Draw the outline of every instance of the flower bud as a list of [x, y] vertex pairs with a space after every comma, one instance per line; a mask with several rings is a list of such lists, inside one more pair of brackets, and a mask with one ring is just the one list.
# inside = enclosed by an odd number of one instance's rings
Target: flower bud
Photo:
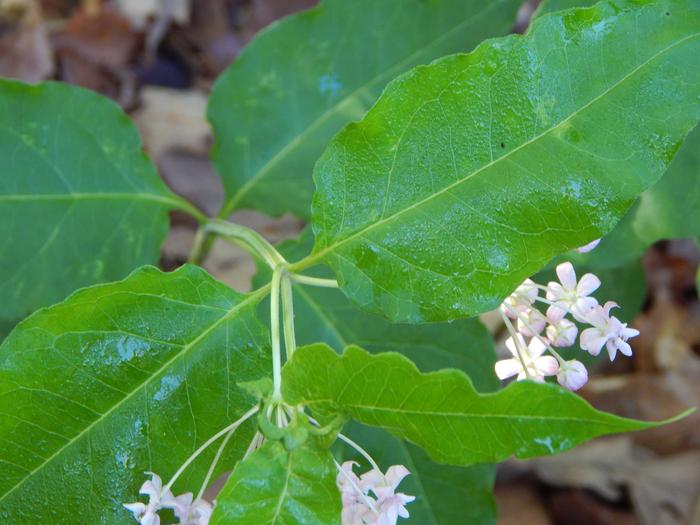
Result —
[[588, 375], [586, 367], [580, 362], [576, 360], [570, 360], [561, 365], [557, 378], [559, 384], [568, 389], [574, 391], [580, 389], [588, 380]]

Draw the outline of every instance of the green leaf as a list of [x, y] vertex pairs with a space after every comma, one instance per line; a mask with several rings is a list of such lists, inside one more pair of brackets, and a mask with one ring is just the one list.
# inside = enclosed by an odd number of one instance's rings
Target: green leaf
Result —
[[[484, 464], [459, 467], [434, 463], [423, 450], [376, 428], [367, 427], [353, 422], [342, 433], [347, 434], [369, 452], [378, 464], [385, 468], [391, 465], [400, 464], [406, 466], [411, 473], [399, 486], [400, 492], [416, 496], [416, 500], [406, 507], [410, 514], [410, 519], [399, 521], [400, 525], [440, 525], [473, 524], [484, 525], [495, 524], [497, 516], [496, 505], [492, 492], [495, 475], [494, 465]], [[358, 453], [352, 454], [353, 450], [346, 446], [344, 460], [365, 461]]]
[[651, 188], [642, 193], [639, 199], [611, 233], [605, 236], [598, 247], [590, 253], [574, 258], [589, 267], [602, 268], [621, 265], [633, 259], [639, 258], [648, 247], [658, 240], [680, 238], [700, 238], [700, 213], [696, 213], [700, 206], [700, 127], [696, 127], [687, 138], [662, 179]]
[[313, 190], [311, 175], [313, 165], [332, 136], [351, 120], [360, 118], [374, 102], [388, 81], [418, 64], [427, 63], [445, 54], [470, 50], [485, 38], [507, 33], [513, 25], [521, 0], [496, 0], [486, 3], [476, 0], [326, 0], [314, 9], [292, 16], [263, 30], [215, 84], [210, 101], [208, 116], [213, 125], [216, 139], [213, 157], [228, 193], [221, 215], [226, 216], [235, 208], [253, 208], [275, 216], [290, 211], [304, 218], [308, 217]]
[[138, 266], [159, 261], [159, 249], [168, 231], [168, 211], [178, 208], [197, 214], [186, 202], [172, 194], [159, 178], [153, 166], [141, 150], [141, 142], [135, 127], [116, 104], [93, 92], [64, 84], [50, 83], [33, 86], [0, 78], [0, 156], [2, 163], [0, 182], [0, 240], [0, 297], [0, 325], [11, 325], [34, 310], [62, 299], [78, 287], [122, 278]]
[[[194, 266], [185, 266], [170, 274], [151, 267], [141, 268], [123, 281], [80, 290], [61, 303], [40, 311], [19, 324], [0, 347], [0, 523], [17, 524], [34, 522], [123, 524], [129, 522], [129, 514], [120, 504], [137, 500], [140, 485], [145, 481], [144, 471], [155, 471], [166, 481], [201, 444], [238, 417], [256, 402], [235, 385], [270, 374], [269, 343], [266, 329], [256, 320], [255, 309], [265, 290], [248, 296], [238, 294]], [[198, 458], [175, 484], [175, 492], [197, 491], [216, 451], [216, 445]], [[231, 464], [245, 452], [254, 431], [252, 422], [236, 432], [221, 462]]]
[[336, 486], [336, 470], [331, 453], [312, 437], [301, 446], [289, 451], [278, 441], [268, 441], [248, 458], [238, 464], [232, 475], [217, 498], [217, 503], [210, 525], [298, 525], [339, 525], [341, 510], [340, 494]]
[[391, 83], [361, 123], [349, 125], [333, 140], [316, 165], [313, 221], [316, 243], [313, 255], [291, 267], [296, 272], [323, 261], [334, 269], [346, 294], [359, 304], [397, 321], [422, 322], [470, 316], [492, 309], [521, 282], [557, 254], [582, 245], [610, 231], [638, 195], [658, 179], [700, 114], [700, 69], [688, 66], [700, 52], [700, 6], [696, 0], [603, 2], [590, 9], [568, 11], [538, 19], [528, 33], [487, 41], [470, 54], [452, 56], [415, 69]]
[[602, 435], [653, 427], [659, 424], [626, 419], [597, 411], [581, 398], [555, 385], [530, 382], [515, 382], [495, 394], [477, 394], [468, 377], [458, 370], [446, 370], [422, 374], [410, 360], [396, 353], [373, 355], [358, 347], [349, 346], [341, 357], [323, 343], [298, 348], [283, 369], [283, 396], [289, 404], [303, 404], [322, 415], [342, 413], [362, 423], [382, 428], [423, 448], [436, 461], [457, 465], [501, 461], [513, 455], [521, 459], [562, 452], [586, 440]]

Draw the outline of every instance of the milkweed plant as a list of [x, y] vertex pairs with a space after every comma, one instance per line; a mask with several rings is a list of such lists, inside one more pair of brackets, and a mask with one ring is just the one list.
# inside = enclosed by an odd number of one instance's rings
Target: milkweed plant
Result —
[[[207, 110], [216, 141], [211, 155], [227, 193], [219, 216], [210, 217], [166, 187], [143, 151], [134, 125], [114, 104], [93, 92], [53, 81], [33, 86], [0, 80], [1, 223], [0, 388], [0, 524], [260, 524], [361, 525], [495, 523], [492, 491], [495, 462], [560, 453], [597, 436], [643, 429], [669, 423], [631, 420], [596, 410], [575, 392], [586, 384], [593, 359], [629, 357], [638, 331], [628, 323], [639, 309], [640, 279], [630, 279], [644, 249], [659, 238], [698, 237], [698, 161], [700, 102], [700, 0], [544, 1], [524, 35], [508, 35], [521, 1], [329, 0], [264, 29], [214, 85]], [[259, 264], [252, 292], [239, 294], [200, 267], [217, 237], [243, 246]], [[155, 268], [172, 211], [191, 216], [198, 225], [190, 262], [170, 273]], [[297, 239], [274, 246], [258, 233], [227, 218], [242, 207], [275, 216], [290, 212], [310, 224]], [[497, 360], [493, 340], [477, 316], [490, 311], [501, 320], [508, 358]], [[216, 479], [226, 480], [216, 493], [209, 490]]]

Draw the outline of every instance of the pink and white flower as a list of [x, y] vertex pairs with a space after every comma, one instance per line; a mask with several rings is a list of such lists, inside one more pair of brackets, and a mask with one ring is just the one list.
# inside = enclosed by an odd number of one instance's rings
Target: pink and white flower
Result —
[[546, 298], [562, 309], [569, 310], [577, 320], [584, 322], [586, 314], [598, 304], [597, 300], [589, 295], [600, 287], [601, 283], [598, 277], [591, 273], [584, 274], [578, 282], [573, 265], [569, 262], [559, 264], [556, 268], [556, 272], [560, 282], [549, 282], [547, 286]]
[[505, 379], [517, 375], [517, 380], [524, 380], [529, 378], [538, 382], [544, 382], [544, 377], [557, 374], [559, 368], [557, 360], [551, 356], [542, 356], [547, 348], [545, 344], [537, 338], [533, 338], [528, 345], [526, 344], [522, 335], [516, 334], [517, 339], [509, 338], [506, 342], [506, 346], [514, 357], [512, 358], [498, 361], [495, 365], [495, 371], [499, 379]]
[[588, 375], [586, 367], [580, 362], [576, 360], [571, 360], [563, 363], [557, 376], [557, 380], [560, 385], [570, 390], [574, 391], [579, 389], [587, 383], [588, 379]]
[[639, 335], [639, 331], [629, 327], [618, 319], [610, 314], [611, 309], [619, 306], [615, 302], [609, 301], [602, 307], [598, 305], [586, 315], [586, 321], [593, 326], [584, 330], [581, 334], [580, 342], [581, 348], [592, 355], [597, 356], [605, 345], [611, 361], [615, 359], [618, 349], [623, 355], [632, 356], [632, 350], [627, 341], [631, 338]]
[[578, 332], [577, 326], [571, 321], [565, 317], [567, 312], [562, 308], [553, 305], [548, 308], [546, 318], [549, 324], [546, 329], [546, 334], [553, 347], [570, 347], [575, 343]]
[[512, 319], [517, 319], [517, 312], [523, 312], [531, 308], [539, 294], [537, 286], [532, 280], [526, 279], [513, 293], [504, 300], [500, 310], [506, 315]]

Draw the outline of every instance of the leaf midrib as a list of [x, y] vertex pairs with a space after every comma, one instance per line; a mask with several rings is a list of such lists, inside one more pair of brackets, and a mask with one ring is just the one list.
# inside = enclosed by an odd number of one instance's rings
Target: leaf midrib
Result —
[[[348, 403], [339, 403], [336, 399], [316, 398], [312, 399], [305, 399], [298, 402], [305, 405], [324, 404], [339, 407], [343, 410], [350, 410], [399, 414], [407, 416], [431, 416], [448, 418], [473, 419], [490, 419], [550, 421], [580, 423], [594, 423], [599, 425], [616, 426], [620, 423], [630, 424], [630, 427], [643, 428], [655, 426], [653, 422], [649, 423], [638, 421], [629, 421], [607, 413], [605, 418], [595, 419], [567, 416], [540, 416], [534, 415], [478, 413], [422, 410], [414, 410], [397, 407], [382, 407], [374, 405], [367, 405]], [[614, 419], [622, 421], [612, 421], [607, 419]]]
[[416, 60], [416, 58], [464, 27], [479, 20], [483, 15], [490, 12], [493, 7], [500, 5], [507, 0], [498, 0], [493, 2], [485, 9], [474, 16], [464, 20], [445, 33], [436, 38], [429, 44], [420, 48], [381, 73], [359, 86], [336, 104], [322, 113], [303, 130], [284, 146], [277, 151], [257, 172], [254, 176], [244, 183], [224, 205], [218, 216], [224, 218], [230, 214], [260, 178], [264, 176], [290, 152], [294, 150], [307, 136], [341, 108], [350, 102], [354, 102], [358, 94], [365, 90], [370, 86], [383, 78], [393, 78], [395, 71]]
[[0, 497], [0, 504], [38, 472], [48, 465], [95, 427], [109, 418], [112, 413], [124, 405], [135, 395], [140, 392], [156, 378], [181, 358], [217, 328], [247, 306], [253, 305], [267, 294], [270, 288], [269, 284], [252, 293], [235, 305], [203, 331], [187, 345], [182, 346], [182, 350], [177, 353], [157, 370], [152, 373], [149, 378], [135, 388], [124, 397], [91, 423], [77, 435], [72, 438]]
[[568, 122], [582, 112], [622, 85], [626, 81], [665, 53], [686, 42], [700, 36], [700, 32], [687, 36], [665, 47], [634, 68], [630, 72], [568, 116], [527, 141], [509, 151], [498, 158], [485, 164], [463, 178], [448, 185], [438, 191], [427, 196], [406, 207], [395, 212], [327, 246], [296, 263], [290, 265], [290, 271], [297, 272], [314, 265], [342, 245], [353, 240], [382, 225], [387, 223], [408, 212], [427, 203], [461, 185], [477, 175], [504, 160], [510, 160], [511, 155], [547, 136], [559, 127]]

